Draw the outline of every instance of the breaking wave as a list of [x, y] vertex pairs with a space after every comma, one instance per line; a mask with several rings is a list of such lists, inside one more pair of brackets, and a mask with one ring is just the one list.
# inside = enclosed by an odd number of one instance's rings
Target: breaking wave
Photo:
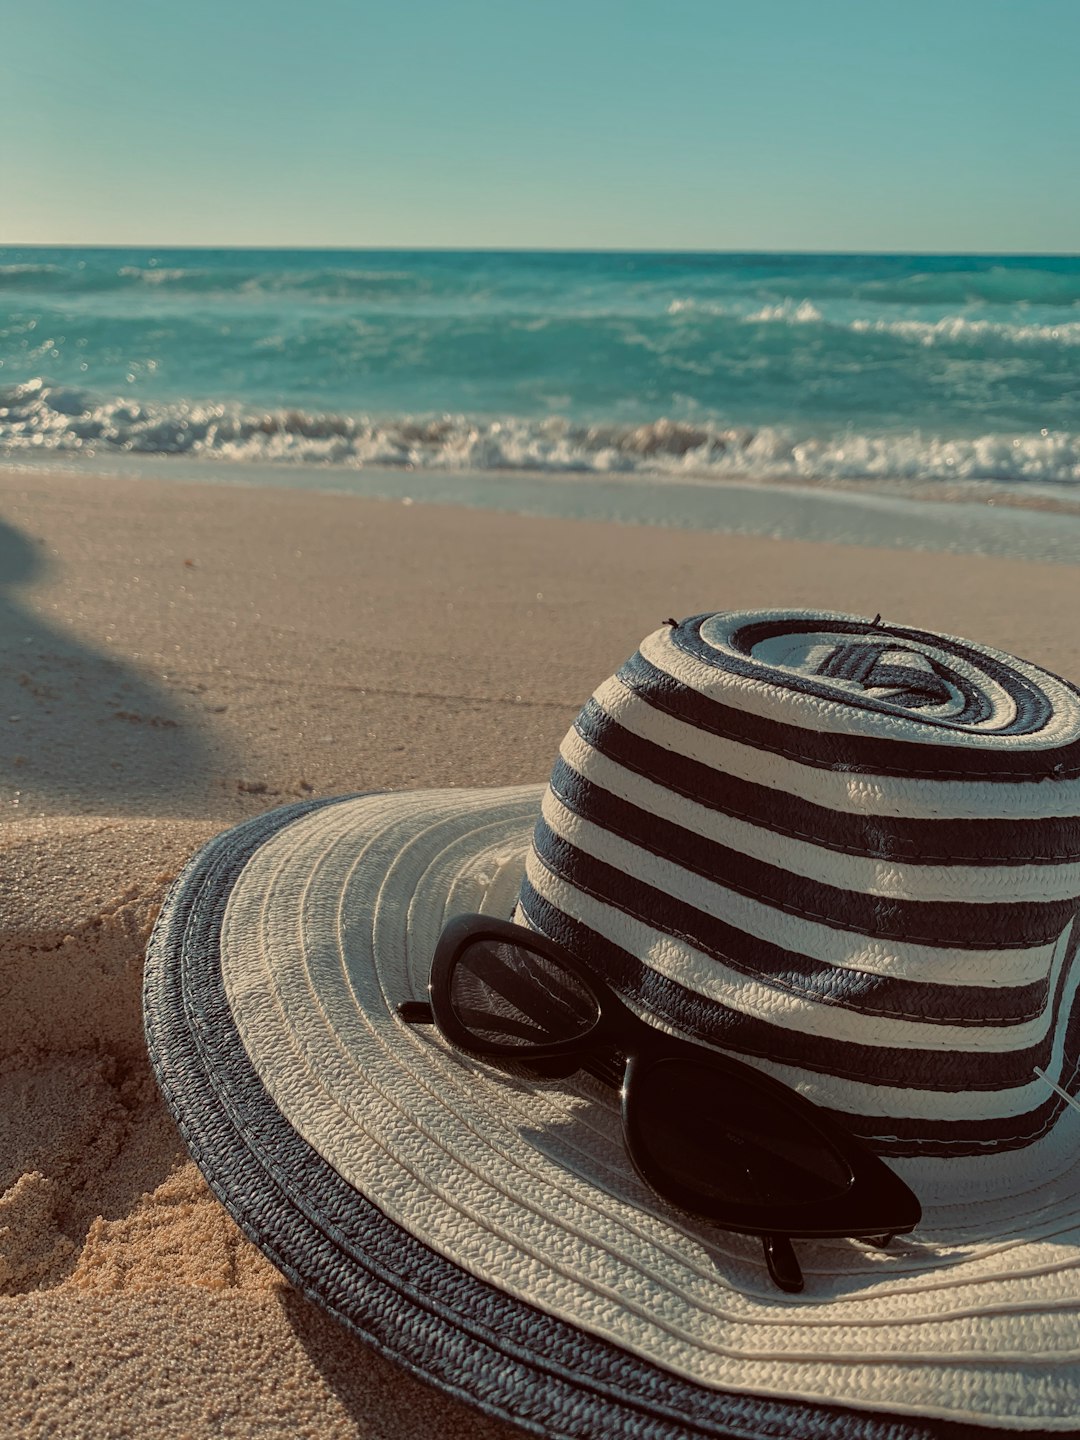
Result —
[[12, 263], [0, 265], [0, 288], [31, 288], [53, 282], [54, 278], [65, 274], [59, 265], [48, 263]]
[[855, 320], [849, 327], [856, 333], [889, 334], [930, 346], [937, 344], [953, 342], [979, 344], [988, 340], [1020, 345], [1041, 344], [1080, 345], [1080, 321], [1067, 321], [1056, 324], [1038, 323], [1015, 324], [970, 318], [958, 315], [948, 315], [935, 321], [915, 320]]
[[209, 457], [236, 463], [278, 461], [441, 469], [515, 470], [819, 479], [987, 480], [1080, 485], [1080, 433], [1058, 431], [945, 438], [919, 432], [801, 434], [782, 426], [728, 427], [659, 418], [643, 424], [583, 424], [560, 418], [483, 418], [466, 415], [373, 417], [282, 408], [265, 410], [225, 403], [144, 403], [132, 398], [108, 398], [38, 379], [0, 391], [0, 451], [10, 456], [28, 452], [178, 454]]
[[767, 305], [745, 317], [747, 323], [767, 323], [812, 324], [823, 321], [822, 312], [810, 301], [805, 299], [798, 303], [788, 298], [779, 303]]
[[1080, 345], [1080, 320], [1064, 320], [1057, 323], [1011, 322], [976, 318], [961, 314], [950, 314], [931, 320], [915, 318], [857, 318], [849, 320], [826, 316], [811, 299], [787, 297], [742, 314], [727, 304], [684, 298], [671, 301], [667, 307], [667, 315], [674, 316], [722, 318], [747, 324], [819, 325], [834, 332], [846, 331], [855, 335], [887, 336], [931, 346], [946, 344], [968, 345], [973, 348], [989, 345], [999, 348], [1003, 345], [1060, 345], [1069, 347]]

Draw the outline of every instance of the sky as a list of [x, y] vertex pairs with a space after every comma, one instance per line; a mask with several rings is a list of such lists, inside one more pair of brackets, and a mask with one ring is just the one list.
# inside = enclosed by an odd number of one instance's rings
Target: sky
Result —
[[0, 193], [0, 244], [74, 244], [1077, 253], [1080, 248], [1080, 0], [406, 0], [2, 0], [0, 130], [6, 138]]

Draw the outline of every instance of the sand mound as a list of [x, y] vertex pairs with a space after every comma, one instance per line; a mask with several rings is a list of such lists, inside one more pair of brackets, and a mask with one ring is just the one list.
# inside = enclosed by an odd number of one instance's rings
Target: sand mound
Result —
[[366, 1437], [496, 1440], [514, 1433], [418, 1383], [379, 1357], [297, 1294], [237, 1228], [191, 1161], [156, 1088], [141, 1032], [141, 984], [144, 946], [170, 880], [196, 848], [223, 826], [215, 823], [78, 818], [9, 824], [0, 831], [2, 929], [0, 933], [0, 1432], [35, 1436], [273, 1436], [336, 1440]]
[[154, 1083], [143, 1043], [140, 1000], [144, 945], [170, 879], [193, 849], [217, 829], [216, 825], [94, 818], [8, 825], [2, 834], [3, 918], [0, 952], [0, 1296], [68, 1285], [111, 1291], [177, 1280], [220, 1288], [259, 1272], [265, 1285], [278, 1283], [273, 1271], [241, 1237], [191, 1165]]

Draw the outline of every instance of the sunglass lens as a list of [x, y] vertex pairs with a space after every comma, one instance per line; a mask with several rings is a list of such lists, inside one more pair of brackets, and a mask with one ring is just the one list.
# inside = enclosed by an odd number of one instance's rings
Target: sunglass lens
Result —
[[644, 1073], [634, 1095], [634, 1123], [639, 1151], [655, 1185], [657, 1176], [667, 1177], [708, 1206], [790, 1207], [793, 1203], [828, 1200], [845, 1192], [854, 1180], [849, 1166], [801, 1105], [788, 1103], [771, 1088], [750, 1078], [735, 1080], [706, 1061], [673, 1056], [654, 1063]]
[[550, 957], [521, 944], [482, 939], [465, 947], [458, 957], [450, 979], [450, 999], [457, 1020], [482, 1044], [511, 1048], [525, 1048], [581, 1038], [595, 1025], [600, 1010], [591, 991], [575, 974]]

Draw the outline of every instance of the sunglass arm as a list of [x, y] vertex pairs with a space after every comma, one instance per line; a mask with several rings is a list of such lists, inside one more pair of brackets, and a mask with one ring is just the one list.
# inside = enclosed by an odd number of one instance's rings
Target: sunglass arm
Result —
[[397, 1007], [397, 1015], [407, 1024], [434, 1024], [434, 1018], [432, 1007], [427, 1002], [419, 1001], [407, 1001], [400, 1003]]
[[804, 1287], [803, 1275], [790, 1239], [786, 1235], [774, 1234], [762, 1237], [763, 1250], [770, 1276], [779, 1288], [789, 1293], [800, 1293]]

